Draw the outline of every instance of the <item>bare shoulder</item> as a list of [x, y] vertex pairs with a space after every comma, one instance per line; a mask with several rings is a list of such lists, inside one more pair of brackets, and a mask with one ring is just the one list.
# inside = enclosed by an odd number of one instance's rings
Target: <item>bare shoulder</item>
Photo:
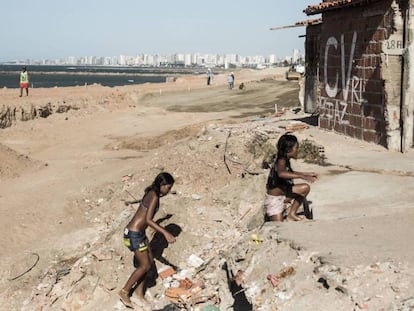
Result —
[[155, 190], [150, 190], [144, 195], [143, 202], [146, 207], [148, 207], [158, 202], [159, 198]]
[[284, 167], [287, 165], [287, 161], [286, 159], [281, 157], [282, 158], [277, 158], [276, 163], [279, 168], [281, 166]]

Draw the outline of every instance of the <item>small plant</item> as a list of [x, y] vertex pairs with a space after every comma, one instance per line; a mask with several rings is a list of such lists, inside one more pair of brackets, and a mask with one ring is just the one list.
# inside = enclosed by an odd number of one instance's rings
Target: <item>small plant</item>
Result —
[[321, 165], [325, 165], [325, 159], [324, 150], [323, 146], [317, 145], [316, 143], [306, 139], [299, 143], [298, 159], [299, 158], [304, 159], [305, 162], [317, 164]]

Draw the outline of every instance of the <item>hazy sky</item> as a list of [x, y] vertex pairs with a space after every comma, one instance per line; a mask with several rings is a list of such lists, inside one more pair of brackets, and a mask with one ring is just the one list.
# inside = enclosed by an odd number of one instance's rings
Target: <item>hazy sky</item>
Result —
[[316, 4], [322, 1], [296, 0], [258, 0], [254, 1], [242, 0], [235, 1], [219, 0], [200, 1], [192, 0], [65, 0], [2, 0], [0, 24], [0, 61], [20, 59], [64, 58], [70, 56], [101, 56], [136, 55], [142, 53], [154, 54], [191, 53], [234, 53], [246, 56], [275, 54], [279, 56], [291, 55], [294, 48], [304, 51], [304, 39], [297, 36], [305, 34], [305, 27], [274, 31], [269, 31], [270, 27], [292, 24], [310, 18], [302, 12], [309, 4]]

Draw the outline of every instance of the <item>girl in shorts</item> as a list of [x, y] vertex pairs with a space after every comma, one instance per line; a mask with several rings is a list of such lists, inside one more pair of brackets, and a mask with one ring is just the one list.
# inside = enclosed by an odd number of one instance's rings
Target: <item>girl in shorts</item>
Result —
[[[292, 202], [291, 207], [288, 213], [286, 220], [295, 221], [299, 221], [303, 219], [296, 214], [299, 207], [310, 191], [309, 183], [313, 183], [318, 177], [317, 173], [309, 172], [297, 172], [292, 170], [290, 163], [290, 159], [296, 159], [298, 152], [299, 146], [296, 136], [289, 134], [283, 134], [280, 138], [277, 144], [277, 155], [274, 163], [271, 168], [266, 186], [267, 190], [264, 202], [264, 206], [266, 214], [271, 221], [283, 221], [283, 212], [285, 208], [285, 203]], [[293, 179], [304, 179], [307, 183], [294, 184]]]
[[124, 243], [134, 254], [134, 263], [137, 262], [136, 269], [129, 278], [122, 289], [118, 293], [121, 300], [126, 307], [133, 308], [130, 298], [130, 293], [134, 285], [136, 285], [135, 290], [139, 300], [144, 304], [148, 304], [144, 297], [144, 281], [147, 273], [151, 268], [154, 263], [153, 256], [149, 246], [148, 239], [145, 232], [146, 228], [149, 226], [163, 235], [168, 243], [175, 243], [175, 237], [152, 219], [159, 208], [160, 197], [167, 195], [171, 189], [174, 183], [174, 179], [169, 173], [163, 172], [158, 175], [150, 186], [145, 189], [145, 193], [135, 214], [124, 230]]

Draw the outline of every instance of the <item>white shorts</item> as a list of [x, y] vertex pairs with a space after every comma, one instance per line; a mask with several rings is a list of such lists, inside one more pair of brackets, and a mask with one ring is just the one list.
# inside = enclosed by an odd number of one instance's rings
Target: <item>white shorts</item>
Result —
[[265, 213], [270, 217], [278, 214], [282, 214], [286, 207], [284, 202], [286, 198], [286, 195], [274, 196], [267, 194], [265, 194], [264, 205]]

